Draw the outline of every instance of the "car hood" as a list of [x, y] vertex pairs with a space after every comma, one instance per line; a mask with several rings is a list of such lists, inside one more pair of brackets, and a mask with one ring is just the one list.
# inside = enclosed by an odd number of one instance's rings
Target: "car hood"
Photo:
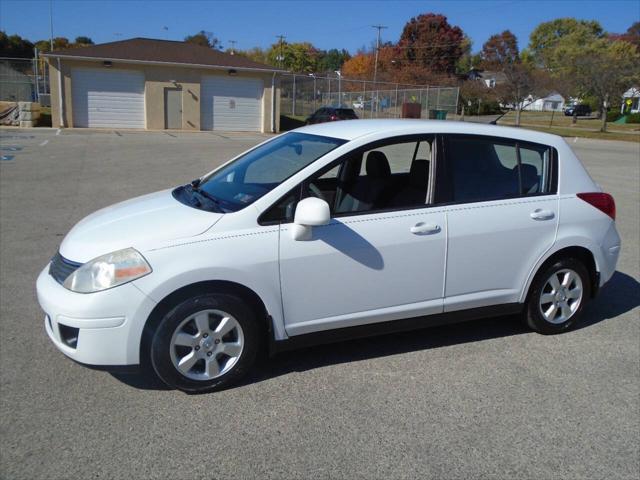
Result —
[[172, 197], [172, 190], [165, 190], [118, 203], [95, 212], [76, 224], [64, 239], [60, 247], [60, 255], [71, 260], [83, 263], [104, 254], [130, 247], [135, 248], [143, 252], [164, 241], [195, 236], [203, 233], [213, 226], [222, 216], [222, 214], [200, 210], [184, 205]]

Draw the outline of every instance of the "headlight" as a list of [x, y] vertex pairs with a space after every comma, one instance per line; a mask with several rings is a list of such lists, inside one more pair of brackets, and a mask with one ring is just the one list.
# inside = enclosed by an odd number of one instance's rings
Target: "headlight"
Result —
[[114, 287], [131, 281], [151, 273], [152, 269], [142, 255], [132, 247], [98, 257], [81, 266], [66, 279], [63, 286], [72, 291], [80, 293], [93, 293]]

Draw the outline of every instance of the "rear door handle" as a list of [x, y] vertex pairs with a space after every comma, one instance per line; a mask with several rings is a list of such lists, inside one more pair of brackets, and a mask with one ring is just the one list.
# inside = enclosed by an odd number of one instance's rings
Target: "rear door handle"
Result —
[[553, 219], [555, 216], [554, 212], [553, 212], [549, 210], [537, 209], [530, 213], [530, 217], [535, 220], [546, 220]]
[[429, 234], [436, 233], [440, 231], [440, 226], [436, 224], [432, 224], [420, 222], [410, 228], [410, 232], [417, 235], [422, 234]]

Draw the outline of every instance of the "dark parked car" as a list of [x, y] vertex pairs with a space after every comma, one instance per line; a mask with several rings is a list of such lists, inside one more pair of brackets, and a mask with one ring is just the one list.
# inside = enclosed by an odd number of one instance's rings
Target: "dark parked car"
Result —
[[305, 120], [307, 125], [342, 120], [347, 120], [358, 119], [358, 117], [353, 109], [349, 108], [326, 107], [322, 107], [315, 112]]
[[572, 105], [567, 107], [564, 112], [565, 116], [573, 116], [574, 114], [577, 116], [589, 116], [592, 112], [590, 106], [582, 104], [580, 105]]

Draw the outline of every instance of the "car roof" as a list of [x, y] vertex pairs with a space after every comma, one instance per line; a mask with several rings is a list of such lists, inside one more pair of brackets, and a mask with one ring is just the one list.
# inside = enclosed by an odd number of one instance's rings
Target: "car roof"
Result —
[[385, 134], [389, 137], [399, 135], [440, 133], [480, 135], [513, 138], [538, 143], [556, 144], [563, 139], [558, 136], [531, 130], [470, 122], [415, 119], [359, 119], [310, 125], [296, 129], [295, 132], [338, 138], [351, 141], [364, 136], [380, 134]]

